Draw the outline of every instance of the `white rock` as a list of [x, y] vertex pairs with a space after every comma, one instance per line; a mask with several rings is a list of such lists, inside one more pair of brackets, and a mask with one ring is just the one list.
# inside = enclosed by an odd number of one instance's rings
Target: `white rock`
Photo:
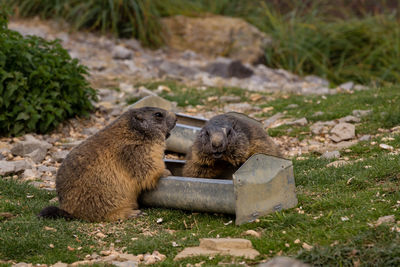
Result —
[[337, 160], [339, 161], [335, 161], [328, 164], [327, 165], [326, 167], [333, 167], [337, 168], [348, 164], [350, 163], [347, 161], [341, 160]]
[[115, 46], [112, 52], [112, 57], [115, 59], [131, 59], [133, 54], [132, 51], [122, 46], [118, 45], [116, 46]]
[[11, 152], [13, 155], [22, 156], [24, 157], [38, 149], [42, 150], [41, 154], [42, 153], [47, 152], [47, 150], [53, 146], [49, 143], [44, 141], [41, 141], [35, 138], [31, 135], [26, 135], [25, 137], [25, 141], [21, 141], [17, 143], [11, 148]]
[[372, 114], [373, 111], [370, 109], [368, 110], [354, 110], [353, 109], [352, 114], [357, 117], [362, 117]]
[[257, 265], [259, 267], [311, 267], [311, 265], [306, 264], [298, 260], [287, 257], [282, 257], [278, 256], [280, 257], [275, 257], [268, 261], [268, 262]]
[[306, 118], [304, 117], [299, 119], [298, 119], [294, 121], [286, 123], [288, 125], [293, 125], [304, 126], [308, 124], [308, 122]]
[[349, 91], [352, 89], [353, 89], [354, 85], [354, 82], [350, 82], [352, 81], [344, 83], [338, 86], [340, 87], [340, 88], [344, 90]]
[[32, 159], [33, 162], [37, 163], [41, 163], [45, 158], [47, 153], [47, 149], [37, 149], [32, 152], [28, 154], [24, 155]]
[[347, 140], [352, 139], [355, 137], [355, 126], [351, 124], [347, 123], [340, 123], [336, 125], [330, 130], [331, 135], [329, 136], [331, 140], [335, 141], [333, 142], [338, 142]]
[[333, 151], [329, 152], [325, 152], [321, 157], [327, 159], [339, 158], [340, 156], [340, 152], [338, 151]]
[[380, 144], [379, 147], [386, 150], [393, 150], [394, 148], [392, 146], [385, 144]]
[[340, 124], [341, 123], [345, 122], [350, 123], [357, 123], [361, 121], [362, 120], [358, 117], [352, 116], [353, 115], [349, 115], [347, 116], [339, 119]]
[[25, 160], [9, 161], [2, 160], [1, 162], [0, 160], [0, 175], [5, 176], [3, 175], [8, 175], [10, 174], [19, 172], [23, 170], [32, 168], [31, 164], [27, 163], [29, 162]]

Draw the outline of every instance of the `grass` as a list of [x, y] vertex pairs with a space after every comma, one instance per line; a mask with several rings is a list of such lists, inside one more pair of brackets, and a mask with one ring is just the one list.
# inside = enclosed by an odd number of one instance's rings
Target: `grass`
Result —
[[11, 7], [17, 15], [24, 17], [40, 16], [45, 19], [52, 18], [67, 20], [74, 29], [86, 29], [107, 33], [111, 32], [116, 36], [137, 38], [145, 45], [151, 47], [160, 47], [163, 43], [160, 18], [181, 14], [189, 16], [196, 16], [209, 13], [243, 18], [271, 36], [275, 42], [265, 50], [265, 64], [272, 67], [284, 68], [301, 75], [314, 74], [327, 78], [334, 84], [339, 84], [350, 80], [366, 84], [373, 83], [378, 84], [395, 83], [400, 81], [400, 26], [399, 16], [395, 11], [398, 5], [392, 1], [382, 0], [366, 4], [362, 1], [304, 1], [222, 0], [218, 1], [204, 0], [150, 0], [144, 1], [132, 0], [92, 0], [88, 1], [68, 0], [49, 1], [33, 0], [0, 0], [4, 4]]
[[[22, 262], [53, 264], [58, 261], [69, 263], [84, 259], [85, 255], [107, 249], [113, 244], [119, 248], [126, 247], [126, 251], [133, 254], [141, 254], [157, 250], [168, 258], [155, 266], [174, 266], [178, 264], [172, 258], [185, 247], [198, 245], [201, 237], [239, 237], [249, 239], [261, 255], [254, 260], [250, 260], [225, 256], [188, 258], [179, 262], [180, 266], [202, 262], [206, 265], [216, 265], [221, 262], [239, 265], [243, 261], [250, 265], [277, 255], [287, 255], [318, 266], [352, 266], [359, 263], [363, 266], [398, 266], [400, 262], [400, 233], [391, 230], [394, 226], [400, 227], [398, 222], [373, 226], [380, 216], [394, 215], [396, 221], [400, 221], [400, 156], [379, 148], [378, 144], [383, 142], [396, 148], [400, 149], [400, 134], [387, 133], [373, 138], [376, 145], [363, 141], [341, 153], [343, 157], [349, 157], [350, 164], [337, 168], [326, 166], [331, 161], [312, 154], [293, 160], [299, 205], [295, 208], [275, 213], [261, 218], [256, 222], [239, 226], [225, 223], [235, 219], [231, 215], [197, 213], [175, 210], [152, 208], [142, 209], [148, 214], [140, 218], [119, 223], [87, 223], [79, 221], [49, 220], [40, 220], [35, 216], [56, 195], [52, 192], [36, 189], [26, 184], [12, 180], [0, 179], [0, 211], [15, 214], [14, 218], [0, 220], [0, 259]], [[286, 115], [296, 117], [305, 116], [311, 121], [335, 119], [350, 114], [353, 109], [373, 109], [374, 113], [387, 112], [390, 116], [391, 122], [372, 115], [364, 118], [357, 129], [363, 133], [374, 134], [379, 127], [389, 128], [400, 123], [397, 111], [399, 97], [398, 88], [389, 87], [354, 93], [325, 96], [292, 96], [276, 99], [268, 103], [259, 100], [255, 105], [275, 107], [271, 113], [286, 111]], [[169, 86], [173, 95], [171, 99], [183, 105], [199, 105], [209, 94], [214, 96], [220, 94], [238, 95], [247, 100], [247, 94], [240, 89], [220, 88], [209, 88], [201, 92], [173, 83], [162, 83]], [[249, 228], [261, 233], [261, 238], [242, 235]], [[326, 113], [315, 119], [311, 114], [323, 109]], [[310, 250], [302, 249], [303, 242], [314, 247]], [[146, 84], [151, 89], [156, 89], [160, 83]], [[297, 108], [286, 109], [288, 104], [298, 104]], [[181, 99], [180, 92], [192, 92]], [[99, 231], [107, 236], [103, 238], [96, 235]], [[156, 224], [157, 218], [164, 218], [161, 224]], [[45, 227], [57, 229], [48, 231]], [[176, 242], [178, 246], [173, 246], [171, 242]], [[306, 126], [302, 131], [309, 132]]]

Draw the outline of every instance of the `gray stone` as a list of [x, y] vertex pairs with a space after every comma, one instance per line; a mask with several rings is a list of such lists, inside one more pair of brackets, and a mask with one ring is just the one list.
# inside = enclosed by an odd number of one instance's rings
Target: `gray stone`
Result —
[[340, 124], [341, 123], [344, 122], [353, 123], [357, 123], [361, 121], [362, 120], [358, 117], [352, 116], [353, 115], [349, 115], [347, 116], [339, 119]]
[[114, 265], [118, 266], [119, 267], [134, 267], [138, 266], [138, 262], [132, 261], [125, 261], [123, 262], [115, 261], [110, 262]]
[[39, 149], [43, 151], [41, 153], [47, 152], [48, 149], [52, 147], [53, 146], [49, 143], [45, 141], [41, 141], [37, 139], [30, 135], [26, 135], [25, 137], [25, 141], [21, 141], [17, 143], [11, 148], [11, 152], [13, 155], [22, 156], [24, 157], [36, 150]]
[[229, 63], [221, 62], [214, 62], [209, 64], [205, 67], [205, 71], [209, 73], [214, 76], [220, 76], [218, 77], [228, 78], [235, 77], [240, 79], [247, 78], [253, 75], [254, 73], [251, 69], [242, 64], [240, 61], [236, 60]]
[[86, 135], [93, 135], [99, 131], [99, 129], [95, 127], [91, 127], [83, 129], [82, 133]]
[[282, 117], [283, 117], [283, 114], [281, 113], [277, 113], [275, 114], [269, 118], [263, 121], [263, 124], [265, 128], [266, 128], [270, 127], [273, 123]]
[[0, 162], [0, 174], [1, 176], [8, 175], [10, 174], [19, 172], [23, 170], [32, 168], [32, 166], [25, 160], [11, 161], [7, 161], [3, 160], [1, 161]]
[[287, 106], [286, 109], [292, 109], [297, 108], [300, 106], [297, 104], [291, 104]]
[[21, 262], [20, 263], [14, 264], [13, 263], [12, 267], [32, 267], [33, 265], [29, 263]]
[[183, 59], [188, 60], [194, 59], [198, 56], [197, 55], [194, 51], [188, 50], [187, 50], [182, 53], [182, 57]]
[[368, 90], [369, 88], [369, 87], [358, 84], [356, 85], [355, 85], [353, 89], [357, 91], [359, 91]]
[[326, 159], [330, 159], [339, 158], [340, 156], [340, 152], [338, 151], [332, 151], [330, 152], [325, 152], [321, 157]]
[[370, 141], [371, 139], [371, 135], [364, 135], [358, 139], [360, 140], [358, 141]]
[[333, 121], [319, 121], [310, 126], [311, 133], [312, 132], [314, 134], [318, 134], [323, 133], [326, 127], [331, 127], [335, 125], [335, 122]]
[[304, 76], [304, 80], [308, 82], [313, 83], [319, 84], [323, 86], [329, 86], [329, 81], [320, 77], [313, 75], [309, 75], [305, 77]]
[[34, 179], [39, 178], [41, 177], [41, 173], [38, 172], [38, 171], [31, 169], [26, 169], [23, 173], [22, 177], [23, 177], [24, 180], [30, 180]]
[[62, 162], [66, 157], [69, 153], [69, 151], [65, 150], [60, 150], [62, 151], [57, 151], [52, 153], [52, 158], [57, 162]]
[[65, 143], [64, 143], [61, 145], [65, 148], [72, 148], [77, 146], [83, 142], [83, 140], [76, 140], [76, 141]]
[[123, 60], [127, 59], [131, 59], [133, 54], [131, 50], [128, 49], [123, 46], [119, 45], [118, 45], [116, 46], [115, 46], [112, 52], [112, 57], [115, 59]]
[[299, 119], [298, 119], [294, 121], [286, 123], [287, 125], [291, 125], [304, 126], [308, 124], [308, 122], [306, 118], [304, 117]]
[[370, 109], [368, 110], [354, 110], [353, 109], [352, 114], [357, 117], [362, 117], [367, 116], [371, 114], [372, 114], [373, 111]]
[[184, 66], [174, 62], [167, 61], [163, 61], [158, 67], [160, 74], [160, 75], [184, 77], [193, 77], [199, 71], [194, 68]]
[[274, 257], [274, 258], [265, 263], [262, 263], [256, 266], [260, 267], [311, 267], [311, 265], [309, 265], [298, 260], [287, 257], [283, 257], [279, 256], [278, 257]]
[[37, 167], [38, 171], [43, 172], [48, 172], [54, 174], [56, 174], [57, 170], [57, 168], [52, 166], [41, 165]]
[[30, 158], [36, 163], [40, 163], [45, 159], [47, 152], [47, 150], [41, 149], [37, 149], [32, 152], [28, 154], [24, 155]]
[[227, 103], [236, 103], [241, 101], [241, 97], [237, 96], [221, 96], [219, 99], [220, 102]]
[[342, 89], [348, 91], [352, 90], [354, 86], [354, 82], [350, 81], [345, 83], [344, 83], [338, 86]]
[[63, 263], [60, 261], [52, 265], [50, 266], [52, 267], [66, 267], [69, 265], [67, 263]]
[[355, 126], [351, 124], [347, 123], [339, 123], [332, 128], [330, 132], [331, 133], [330, 138], [332, 140], [337, 143], [341, 141], [352, 139], [355, 137]]
[[234, 104], [229, 104], [224, 107], [224, 112], [231, 112], [231, 111], [244, 113], [247, 111], [256, 111], [261, 109], [253, 106], [248, 103], [236, 103]]

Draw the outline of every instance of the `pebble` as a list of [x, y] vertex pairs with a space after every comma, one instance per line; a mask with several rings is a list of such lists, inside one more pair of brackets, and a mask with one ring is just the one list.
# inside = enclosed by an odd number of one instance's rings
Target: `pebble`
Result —
[[133, 54], [132, 51], [122, 46], [118, 45], [117, 47], [116, 45], [112, 51], [112, 57], [115, 59], [122, 60], [127, 59], [131, 59]]
[[351, 124], [347, 123], [339, 123], [332, 128], [330, 132], [332, 134], [328, 137], [332, 140], [337, 143], [341, 141], [352, 139], [355, 137], [355, 126]]
[[338, 151], [333, 151], [329, 152], [325, 152], [321, 157], [323, 158], [328, 159], [340, 158], [340, 152]]

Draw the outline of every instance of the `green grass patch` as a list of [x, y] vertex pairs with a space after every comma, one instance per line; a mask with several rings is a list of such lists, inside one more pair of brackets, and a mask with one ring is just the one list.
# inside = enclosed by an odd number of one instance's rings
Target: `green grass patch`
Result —
[[[55, 194], [10, 180], [0, 179], [0, 212], [12, 212], [16, 217], [0, 221], [0, 259], [49, 264], [61, 261], [69, 263], [83, 259], [85, 255], [109, 248], [112, 242], [117, 248], [126, 247], [127, 253], [140, 254], [157, 250], [166, 255], [167, 259], [160, 265], [176, 265], [172, 258], [185, 247], [199, 245], [199, 238], [212, 237], [243, 237], [252, 241], [253, 245], [261, 254], [256, 260], [249, 260], [218, 256], [214, 258], [198, 257], [188, 259], [178, 262], [183, 265], [197, 263], [204, 260], [206, 265], [215, 265], [221, 262], [244, 262], [252, 264], [280, 253], [317, 265], [340, 265], [347, 266], [359, 261], [366, 266], [378, 265], [385, 266], [395, 266], [400, 264], [399, 252], [400, 234], [391, 230], [394, 224], [371, 227], [368, 223], [373, 224], [380, 216], [395, 215], [396, 220], [400, 220], [399, 204], [400, 196], [398, 189], [400, 185], [400, 156], [377, 150], [371, 155], [363, 160], [338, 168], [326, 168], [329, 161], [312, 156], [304, 160], [294, 160], [294, 167], [299, 203], [297, 208], [275, 213], [261, 218], [258, 222], [237, 226], [233, 224], [223, 225], [235, 218], [228, 215], [197, 213], [175, 210], [152, 208], [144, 209], [146, 216], [120, 223], [89, 223], [78, 221], [52, 220], [40, 220], [35, 216], [43, 207], [47, 206]], [[243, 236], [242, 233], [250, 228], [261, 233], [261, 238]], [[309, 251], [302, 248], [303, 241], [314, 247]], [[391, 145], [399, 144], [400, 137], [396, 136]], [[105, 234], [106, 238], [100, 238], [95, 234], [99, 231]], [[162, 224], [156, 224], [157, 218], [163, 218]], [[56, 229], [56, 231], [45, 230], [45, 226]], [[175, 242], [180, 246], [174, 247], [171, 242]], [[360, 157], [364, 152], [358, 151]], [[300, 240], [298, 244], [293, 241]]]

